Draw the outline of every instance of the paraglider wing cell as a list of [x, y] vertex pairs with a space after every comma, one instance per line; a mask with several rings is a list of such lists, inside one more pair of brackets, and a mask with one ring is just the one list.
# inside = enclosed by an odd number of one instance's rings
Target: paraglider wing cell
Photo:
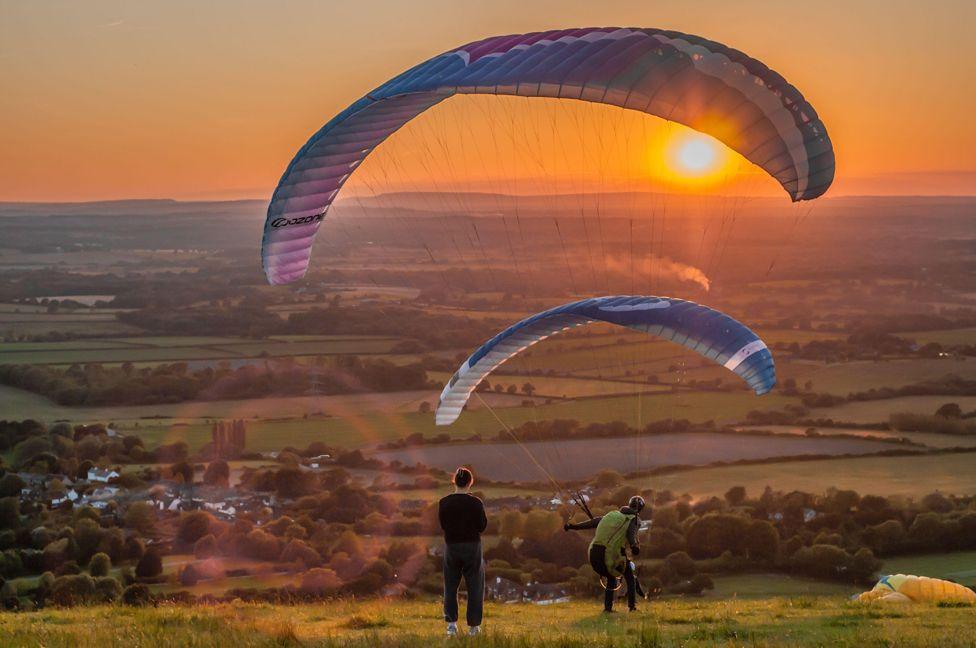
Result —
[[433, 57], [383, 84], [328, 121], [298, 152], [285, 171], [273, 195], [266, 218], [262, 256], [268, 281], [276, 285], [300, 279], [307, 269], [314, 235], [344, 182], [376, 146], [409, 121], [442, 100], [456, 94], [499, 94], [581, 100], [618, 106], [675, 121], [717, 138], [774, 177], [795, 201], [817, 198], [827, 190], [834, 177], [834, 152], [822, 121], [798, 90], [764, 64], [724, 45], [693, 35], [653, 29], [589, 28], [493, 37]]
[[528, 347], [556, 333], [597, 321], [623, 326], [674, 342], [692, 350], [737, 374], [759, 395], [767, 393], [776, 383], [774, 362], [771, 353], [761, 339], [743, 324], [720, 312], [696, 303], [679, 299], [648, 296], [612, 296], [592, 298], [563, 305], [529, 317], [509, 327], [484, 344], [465, 361], [442, 391], [435, 418], [438, 425], [448, 425], [455, 421], [478, 384], [499, 365]]

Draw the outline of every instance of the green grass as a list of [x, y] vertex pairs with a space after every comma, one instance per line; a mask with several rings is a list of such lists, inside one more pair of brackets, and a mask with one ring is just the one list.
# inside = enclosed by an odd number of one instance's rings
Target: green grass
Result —
[[234, 338], [206, 337], [174, 337], [120, 338], [92, 342], [87, 344], [74, 341], [43, 346], [36, 343], [4, 343], [0, 348], [0, 363], [59, 364], [98, 362], [109, 363], [134, 362], [157, 362], [258, 357], [265, 354], [273, 357], [354, 354], [381, 354], [389, 352], [397, 343], [397, 339], [385, 337], [344, 337], [299, 338], [294, 340], [271, 340], [257, 341]]
[[768, 598], [774, 596], [848, 596], [859, 591], [856, 587], [839, 583], [803, 578], [799, 578], [783, 574], [771, 573], [767, 574], [740, 574], [712, 577], [716, 588], [707, 595], [712, 596], [743, 598]]
[[810, 362], [777, 362], [777, 373], [780, 381], [793, 377], [801, 387], [808, 380], [812, 382], [814, 391], [843, 395], [853, 392], [866, 391], [873, 388], [889, 387], [896, 388], [928, 380], [935, 380], [950, 374], [955, 374], [965, 378], [976, 379], [976, 359], [968, 358], [964, 360], [950, 359], [927, 359], [919, 358], [882, 361], [863, 361], [833, 364]]
[[61, 406], [40, 395], [10, 387], [0, 386], [0, 398], [4, 406], [3, 414], [8, 417], [31, 418], [48, 421], [63, 419], [82, 422], [99, 421], [114, 421], [127, 428], [134, 427], [135, 423], [147, 417], [164, 417], [171, 420], [166, 423], [183, 422], [193, 423], [218, 418], [241, 418], [286, 419], [326, 413], [338, 417], [357, 418], [367, 413], [416, 412], [421, 401], [437, 402], [434, 391], [414, 391], [323, 396], [299, 396], [210, 401], [190, 401], [182, 403], [154, 405], [70, 407]]
[[976, 396], [938, 396], [914, 396], [872, 401], [862, 401], [850, 402], [834, 407], [813, 409], [810, 415], [817, 418], [831, 418], [837, 421], [860, 423], [887, 422], [891, 414], [906, 412], [932, 414], [942, 405], [951, 402], [959, 404], [964, 411], [976, 410]]
[[976, 586], [976, 551], [896, 557], [885, 560], [882, 569], [884, 573], [900, 573], [920, 575], [948, 579], [969, 586]]
[[[647, 603], [638, 614], [602, 615], [595, 600], [539, 607], [531, 604], [487, 605], [483, 636], [473, 641], [461, 637], [448, 645], [494, 648], [530, 648], [556, 646], [561, 648], [683, 646], [829, 646], [833, 647], [894, 646], [974, 646], [973, 608], [942, 608], [931, 605], [889, 608], [851, 603], [843, 597], [800, 596], [758, 600], [672, 600]], [[82, 648], [124, 645], [130, 648], [168, 646], [350, 646], [365, 648], [423, 648], [446, 644], [438, 602], [432, 600], [410, 601], [381, 600], [377, 601], [340, 601], [296, 606], [232, 603], [201, 607], [166, 606], [138, 609], [113, 606], [0, 614], [0, 630], [6, 646], [78, 646]]]
[[187, 347], [203, 345], [210, 345], [233, 344], [245, 341], [240, 338], [207, 336], [147, 336], [143, 337], [115, 338], [107, 341], [129, 345], [162, 347], [166, 348]]
[[[405, 392], [327, 397], [303, 397], [256, 399], [245, 401], [204, 401], [168, 405], [73, 408], [62, 407], [45, 398], [21, 390], [0, 386], [5, 416], [50, 421], [61, 419], [81, 422], [110, 421], [126, 432], [139, 434], [151, 443], [184, 439], [194, 448], [209, 440], [208, 419], [239, 417], [249, 419], [248, 448], [260, 451], [277, 450], [286, 445], [305, 446], [311, 441], [326, 439], [331, 444], [347, 447], [361, 447], [404, 437], [417, 431], [429, 436], [445, 433], [464, 438], [476, 432], [492, 435], [503, 429], [495, 414], [508, 426], [517, 426], [525, 422], [557, 418], [574, 418], [584, 423], [620, 420], [632, 425], [667, 418], [684, 418], [694, 421], [739, 421], [750, 409], [778, 409], [795, 400], [775, 393], [758, 399], [749, 392], [690, 393], [686, 392], [617, 396], [560, 402], [532, 407], [493, 405], [494, 411], [483, 408], [466, 411], [456, 424], [446, 428], [435, 426], [433, 414], [420, 414], [415, 410], [423, 399], [435, 405], [437, 392]], [[144, 417], [164, 416], [172, 420], [154, 421]], [[519, 403], [522, 397], [505, 397], [509, 403]], [[323, 411], [327, 416], [299, 417]], [[183, 421], [189, 426], [173, 427]]]
[[968, 328], [918, 332], [912, 332], [896, 333], [900, 337], [915, 340], [918, 344], [937, 343], [946, 346], [963, 345], [972, 344], [976, 338], [976, 327]]
[[679, 493], [688, 492], [698, 496], [723, 495], [731, 486], [743, 485], [751, 495], [758, 496], [767, 485], [776, 490], [821, 493], [830, 487], [855, 490], [862, 494], [897, 495], [920, 497], [937, 490], [955, 494], [970, 494], [976, 491], [976, 455], [968, 453], [926, 456], [840, 458], [803, 462], [780, 462], [752, 465], [705, 468], [632, 480], [631, 485], [642, 488], [669, 489]]

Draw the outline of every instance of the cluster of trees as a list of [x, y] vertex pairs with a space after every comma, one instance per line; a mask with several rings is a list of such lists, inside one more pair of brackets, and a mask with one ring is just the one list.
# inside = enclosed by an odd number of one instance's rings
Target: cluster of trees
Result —
[[202, 400], [255, 398], [280, 394], [288, 395], [303, 394], [313, 389], [320, 394], [336, 394], [424, 389], [432, 387], [421, 364], [397, 365], [384, 360], [362, 359], [356, 356], [339, 356], [331, 365], [312, 367], [291, 362], [266, 362], [262, 365], [247, 365], [237, 369], [208, 367], [191, 372], [184, 362], [136, 368], [129, 362], [116, 367], [99, 364], [73, 365], [66, 369], [40, 365], [0, 365], [0, 383], [41, 394], [64, 406], [120, 405], [174, 403], [198, 399]]
[[[90, 507], [81, 507], [72, 511], [51, 511], [41, 508], [22, 512], [17, 498], [10, 497], [0, 500], [0, 551], [0, 599], [6, 608], [22, 607], [25, 603], [42, 606], [46, 604], [71, 605], [86, 603], [111, 602], [121, 598], [132, 605], [149, 599], [137, 583], [157, 578], [162, 570], [162, 558], [158, 551], [146, 548], [142, 533], [153, 533], [154, 523], [131, 526], [127, 515], [124, 524], [115, 525], [115, 516], [103, 516]], [[41, 574], [33, 591], [17, 592], [11, 579], [30, 574]]]
[[[48, 428], [35, 420], [9, 421], [0, 421], [0, 452], [9, 452], [11, 468], [23, 472], [31, 472], [41, 474], [62, 474], [72, 478], [85, 479], [90, 468], [101, 465], [131, 463], [170, 463], [187, 460], [189, 448], [185, 442], [180, 441], [150, 449], [146, 449], [141, 438], [135, 435], [110, 435], [108, 427], [104, 424], [78, 425], [72, 426], [66, 423], [58, 423]], [[134, 485], [123, 480], [124, 485]]]

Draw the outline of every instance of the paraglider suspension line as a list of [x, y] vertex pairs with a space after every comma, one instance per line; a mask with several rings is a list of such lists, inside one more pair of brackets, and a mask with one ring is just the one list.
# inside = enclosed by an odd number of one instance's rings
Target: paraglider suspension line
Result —
[[[515, 442], [526, 454], [538, 469], [545, 475], [555, 488], [557, 495], [562, 495], [568, 492], [555, 478], [536, 458], [528, 448], [515, 433], [514, 430], [501, 419], [494, 410], [481, 396], [477, 391], [473, 392], [479, 401], [503, 427], [509, 435]], [[582, 498], [578, 493], [572, 497], [578, 507], [582, 510], [592, 519], [592, 515]]]

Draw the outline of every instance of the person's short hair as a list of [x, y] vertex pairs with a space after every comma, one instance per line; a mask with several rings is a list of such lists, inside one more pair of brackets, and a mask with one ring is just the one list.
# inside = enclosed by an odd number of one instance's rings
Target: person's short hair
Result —
[[474, 480], [473, 474], [471, 470], [462, 466], [457, 469], [452, 480], [453, 484], [460, 488], [465, 488], [470, 486], [473, 484]]

